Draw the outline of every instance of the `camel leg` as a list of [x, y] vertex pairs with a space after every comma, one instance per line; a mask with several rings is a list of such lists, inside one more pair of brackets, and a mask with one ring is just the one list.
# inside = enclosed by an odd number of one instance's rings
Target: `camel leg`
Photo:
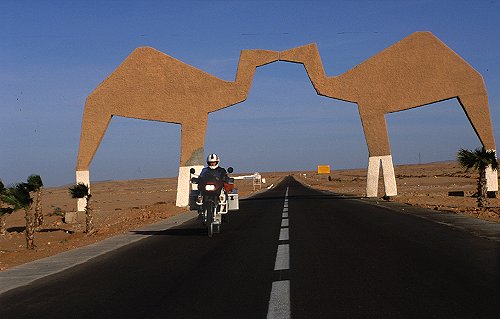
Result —
[[[88, 186], [89, 188], [89, 193], [90, 191], [90, 175], [89, 170], [83, 170], [79, 171], [76, 171], [76, 183], [82, 183]], [[87, 202], [85, 198], [79, 198], [77, 201], [77, 212], [81, 212], [85, 211], [85, 209]]]
[[181, 158], [179, 170], [177, 191], [176, 206], [181, 207], [186, 207], [189, 203], [189, 196], [191, 191], [190, 176], [191, 178], [190, 169], [195, 168], [195, 174], [200, 174], [200, 173], [204, 166], [204, 138], [205, 138], [208, 115], [205, 115], [202, 120], [198, 121], [195, 125], [182, 124], [181, 131]]
[[383, 180], [384, 180], [385, 195], [390, 197], [391, 196], [397, 196], [397, 188], [392, 158], [391, 154], [385, 156], [370, 156], [369, 160], [367, 176], [366, 197], [377, 197], [378, 193], [378, 183], [379, 177], [380, 163], [382, 163]]
[[378, 184], [380, 163], [382, 163], [383, 176], [385, 192], [386, 196], [397, 196], [397, 189], [392, 158], [390, 151], [388, 136], [384, 114], [367, 114], [361, 111], [361, 106], [360, 108], [360, 113], [366, 140], [369, 152], [369, 159], [367, 175], [366, 197], [377, 197], [378, 193]]
[[494, 197], [496, 197], [496, 193], [498, 192], [498, 174], [497, 170], [493, 170], [491, 165], [490, 165], [486, 168], [486, 172], [487, 191], [488, 193], [492, 192], [494, 193]]
[[367, 175], [366, 196], [369, 197], [377, 197], [378, 193], [378, 184], [380, 165], [380, 157], [375, 157], [370, 156], [369, 159]]
[[[488, 99], [486, 94], [471, 94], [471, 95], [458, 96], [459, 101], [463, 108], [472, 126], [484, 148], [488, 150], [496, 151], [491, 119], [488, 104]], [[498, 174], [496, 170], [492, 170], [491, 166], [489, 166], [486, 171], [487, 189], [488, 192], [498, 192]]]
[[[76, 169], [76, 183], [84, 183], [90, 187], [90, 177], [89, 166], [104, 136], [112, 116], [109, 114], [104, 112], [100, 112], [100, 108], [87, 103], [84, 112], [82, 123], [82, 127], [79, 150]], [[77, 204], [77, 211], [84, 211], [86, 204], [86, 200], [84, 199], [78, 199]]]
[[397, 187], [396, 183], [393, 163], [392, 159], [392, 155], [388, 155], [386, 156], [382, 156], [381, 160], [382, 164], [383, 175], [384, 181], [385, 195], [390, 197], [392, 196], [396, 196], [397, 194]]

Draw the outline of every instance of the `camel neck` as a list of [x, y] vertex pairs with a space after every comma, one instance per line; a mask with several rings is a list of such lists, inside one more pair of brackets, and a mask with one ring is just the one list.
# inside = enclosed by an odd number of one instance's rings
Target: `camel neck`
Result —
[[308, 64], [307, 61], [304, 65], [310, 80], [318, 95], [326, 96], [332, 98], [352, 102], [356, 102], [354, 87], [350, 86], [347, 82], [343, 80], [341, 76], [335, 77], [327, 77], [324, 70], [321, 60], [317, 54]]
[[328, 77], [325, 73], [321, 58], [315, 45], [307, 45], [309, 46], [300, 47], [287, 52], [284, 61], [299, 63], [303, 64], [311, 82], [318, 95], [322, 95], [336, 99], [343, 100], [351, 102], [355, 102], [355, 94], [354, 89], [342, 76], [334, 77]]
[[255, 72], [256, 67], [247, 62], [243, 62], [240, 60], [236, 76], [236, 80], [233, 82], [228, 82], [224, 81], [224, 85], [221, 86], [214, 90], [210, 93], [217, 97], [217, 101], [208, 112], [213, 112], [232, 105], [242, 102], [247, 98], [248, 94]]
[[250, 89], [256, 70], [256, 66], [250, 62], [244, 60], [240, 60], [236, 76], [235, 84], [240, 92], [244, 96], [243, 99], [246, 99], [248, 93]]

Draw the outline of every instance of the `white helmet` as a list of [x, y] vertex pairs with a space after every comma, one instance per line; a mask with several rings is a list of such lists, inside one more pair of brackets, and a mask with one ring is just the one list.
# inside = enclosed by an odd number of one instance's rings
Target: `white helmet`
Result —
[[[219, 158], [217, 154], [210, 154], [207, 158], [207, 164], [210, 169], [214, 169], [218, 168], [220, 159]], [[210, 165], [212, 164], [210, 163], [216, 163], [214, 164]]]

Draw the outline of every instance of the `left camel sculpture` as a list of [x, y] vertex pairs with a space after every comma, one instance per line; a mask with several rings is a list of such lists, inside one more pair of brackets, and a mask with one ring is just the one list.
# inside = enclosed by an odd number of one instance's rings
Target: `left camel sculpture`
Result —
[[[191, 167], [198, 171], [204, 166], [204, 142], [208, 119], [208, 114], [241, 102], [246, 99], [257, 67], [279, 60], [279, 52], [267, 50], [241, 50], [235, 82], [231, 82], [222, 80], [150, 47], [141, 47], [134, 50], [115, 71], [96, 88], [87, 98], [83, 116], [79, 150], [76, 168], [76, 182], [90, 185], [90, 164], [104, 136], [112, 117], [116, 116], [181, 124], [181, 149], [176, 206], [187, 206], [189, 199], [189, 172]], [[78, 211], [83, 211], [85, 204], [85, 200], [78, 200]]]

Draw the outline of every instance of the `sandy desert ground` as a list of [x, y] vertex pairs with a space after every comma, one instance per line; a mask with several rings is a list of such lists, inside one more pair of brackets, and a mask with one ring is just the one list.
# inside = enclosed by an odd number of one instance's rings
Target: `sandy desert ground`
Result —
[[[123, 233], [145, 224], [152, 223], [187, 210], [175, 206], [176, 188], [176, 177], [140, 180], [95, 182], [92, 185], [95, 222], [98, 232], [91, 237], [83, 233], [85, 225], [83, 219], [74, 224], [65, 224], [63, 216], [64, 212], [75, 211], [76, 203], [68, 194], [68, 186], [43, 189], [43, 210], [45, 222], [35, 236], [36, 250], [25, 250], [24, 219], [24, 211], [18, 211], [7, 217], [7, 234], [0, 237], [0, 271], [24, 263], [90, 244], [117, 234]], [[391, 200], [432, 209], [448, 211], [459, 214], [465, 214], [473, 218], [479, 218], [500, 222], [500, 198], [489, 199], [489, 208], [480, 210], [476, 208], [476, 200], [473, 196], [476, 186], [477, 172], [466, 172], [454, 162], [441, 162], [418, 165], [401, 165], [395, 167], [399, 195]], [[284, 176], [291, 175], [311, 187], [357, 196], [365, 196], [366, 169], [332, 171], [331, 175], [318, 175], [314, 171], [261, 173], [266, 180], [263, 188], [278, 183]], [[236, 180], [240, 198], [250, 195], [256, 191], [251, 180]], [[464, 197], [448, 196], [449, 191], [464, 191]], [[383, 196], [383, 184], [380, 180], [379, 195]]]

